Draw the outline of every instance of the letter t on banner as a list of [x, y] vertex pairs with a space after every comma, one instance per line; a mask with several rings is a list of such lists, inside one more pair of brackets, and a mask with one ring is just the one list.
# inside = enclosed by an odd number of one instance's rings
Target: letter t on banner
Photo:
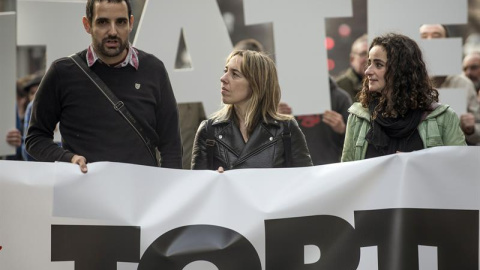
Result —
[[330, 92], [327, 65], [327, 55], [325, 45], [326, 34], [325, 29], [325, 17], [347, 17], [352, 16], [352, 0], [299, 0], [295, 1], [285, 0], [244, 0], [245, 20], [247, 24], [274, 22], [275, 55], [279, 74], [280, 85], [282, 90], [282, 100], [291, 105], [296, 115], [322, 113], [326, 109], [330, 109]]

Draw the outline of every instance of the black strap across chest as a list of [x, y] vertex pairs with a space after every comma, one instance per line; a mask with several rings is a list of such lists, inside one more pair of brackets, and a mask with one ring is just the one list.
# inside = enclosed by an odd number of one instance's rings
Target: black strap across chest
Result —
[[138, 121], [134, 117], [126, 107], [124, 103], [120, 100], [118, 98], [108, 87], [86, 64], [78, 54], [74, 54], [70, 56], [72, 60], [84, 73], [94, 84], [98, 89], [107, 99], [112, 105], [114, 110], [118, 112], [129, 124], [144, 143], [148, 150], [151, 156], [157, 165], [159, 164], [157, 156], [157, 151], [151, 140], [146, 136], [142, 127]]

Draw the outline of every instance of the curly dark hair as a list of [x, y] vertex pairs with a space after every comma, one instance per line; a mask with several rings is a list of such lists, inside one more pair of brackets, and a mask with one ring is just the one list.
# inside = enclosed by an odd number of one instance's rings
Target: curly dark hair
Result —
[[433, 86], [427, 72], [426, 66], [423, 60], [421, 50], [415, 41], [405, 35], [389, 33], [384, 35], [376, 37], [372, 42], [370, 46], [369, 51], [375, 46], [380, 46], [384, 48], [387, 54], [386, 70], [385, 77], [385, 86], [380, 93], [369, 91], [369, 81], [366, 75], [363, 81], [363, 87], [358, 98], [362, 106], [368, 108], [372, 102], [379, 102], [375, 108], [372, 117], [375, 118], [379, 114], [385, 117], [392, 117], [403, 116], [410, 110], [420, 110], [427, 111], [431, 109], [431, 104], [438, 101], [438, 91]]

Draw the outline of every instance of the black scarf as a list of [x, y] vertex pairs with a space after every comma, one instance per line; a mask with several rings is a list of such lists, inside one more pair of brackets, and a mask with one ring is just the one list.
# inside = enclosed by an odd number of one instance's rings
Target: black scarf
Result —
[[[387, 155], [398, 152], [408, 152], [423, 149], [423, 144], [417, 128], [421, 120], [423, 112], [420, 110], [410, 110], [403, 116], [399, 116], [395, 118], [391, 117], [383, 117], [379, 112], [375, 120], [371, 121], [371, 127], [366, 135], [366, 139], [370, 145], [375, 147], [368, 147], [366, 158], [370, 157]], [[374, 109], [379, 101], [370, 103], [369, 110], [373, 116]]]

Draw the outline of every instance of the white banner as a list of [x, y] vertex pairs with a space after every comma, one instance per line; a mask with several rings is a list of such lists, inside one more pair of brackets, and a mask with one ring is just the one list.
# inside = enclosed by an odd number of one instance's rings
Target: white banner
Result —
[[271, 169], [245, 169], [224, 172], [175, 170], [105, 162], [89, 164], [89, 172], [83, 175], [74, 164], [0, 161], [0, 269], [46, 269], [104, 270], [115, 269], [211, 270], [250, 269], [284, 270], [299, 269], [378, 269], [382, 270], [403, 269], [479, 269], [480, 147], [439, 147], [410, 153], [403, 153], [362, 161], [303, 168]]

